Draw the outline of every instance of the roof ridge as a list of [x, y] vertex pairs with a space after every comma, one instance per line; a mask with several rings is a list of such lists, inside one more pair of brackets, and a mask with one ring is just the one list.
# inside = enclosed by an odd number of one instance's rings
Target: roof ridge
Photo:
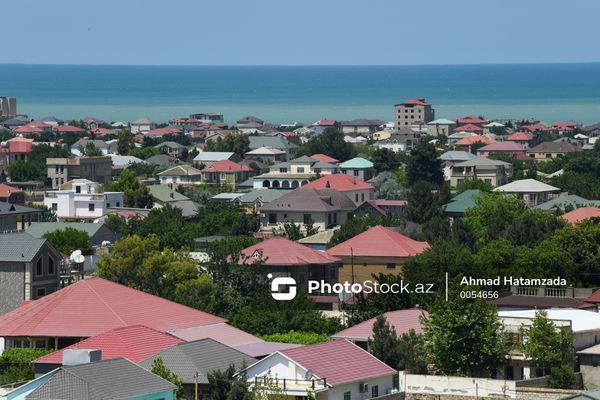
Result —
[[112, 307], [107, 304], [104, 300], [90, 284], [89, 286], [85, 280], [81, 282], [86, 282], [86, 286], [90, 289], [97, 298], [101, 302], [105, 305], [116, 318], [124, 324], [124, 326], [127, 326], [127, 323], [123, 320], [121, 318], [115, 311]]

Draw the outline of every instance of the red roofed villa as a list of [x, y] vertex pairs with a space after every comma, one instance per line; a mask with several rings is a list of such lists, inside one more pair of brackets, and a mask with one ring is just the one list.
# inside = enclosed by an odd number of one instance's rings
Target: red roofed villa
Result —
[[466, 125], [461, 125], [455, 128], [454, 127], [454, 132], [471, 132], [478, 133], [483, 131], [483, 128], [473, 124], [464, 124]]
[[304, 188], [323, 189], [327, 189], [331, 188], [344, 193], [358, 206], [367, 201], [373, 197], [374, 186], [359, 179], [346, 174], [332, 174], [330, 175], [326, 175], [303, 186]]
[[317, 153], [319, 154], [314, 154], [309, 157], [323, 163], [329, 163], [334, 164], [339, 163], [339, 160], [336, 159], [325, 154]]
[[250, 384], [255, 384], [268, 375], [279, 378], [277, 382], [277, 394], [283, 394], [287, 396], [305, 396], [308, 389], [315, 394], [317, 399], [350, 399], [372, 398], [384, 395], [394, 389], [394, 378], [397, 374], [396, 370], [388, 366], [365, 350], [346, 340], [334, 340], [332, 341], [276, 352], [252, 365], [244, 371]]
[[401, 274], [401, 267], [407, 258], [420, 254], [430, 247], [427, 242], [416, 241], [389, 228], [381, 226], [375, 226], [360, 234], [327, 250], [328, 254], [341, 258], [343, 266], [340, 271], [339, 282], [361, 283], [373, 279], [372, 274]]
[[202, 170], [202, 182], [208, 184], [223, 184], [235, 187], [240, 183], [246, 180], [251, 176], [254, 175], [254, 171], [250, 166], [239, 164], [230, 160], [220, 160]]
[[587, 220], [591, 219], [596, 218], [600, 219], [600, 208], [596, 207], [581, 207], [561, 215], [562, 218], [571, 224], [575, 224], [583, 220]]
[[477, 150], [477, 156], [486, 158], [492, 153], [498, 153], [507, 155], [511, 157], [515, 158], [519, 155], [527, 159], [526, 152], [526, 148], [522, 145], [512, 141], [505, 141], [503, 142], [495, 142], [482, 147]]

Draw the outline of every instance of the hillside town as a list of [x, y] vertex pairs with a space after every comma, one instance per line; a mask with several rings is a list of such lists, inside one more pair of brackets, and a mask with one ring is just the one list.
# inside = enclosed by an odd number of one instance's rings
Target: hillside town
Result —
[[527, 400], [600, 398], [600, 124], [586, 125], [571, 121], [499, 120], [480, 115], [440, 115], [426, 98], [409, 99], [390, 106], [390, 121], [364, 118], [274, 124], [252, 115], [228, 123], [226, 115], [208, 110], [159, 122], [143, 116], [132, 121], [107, 121], [89, 116], [73, 119], [18, 114], [16, 99], [0, 98], [0, 399], [210, 399], [214, 400], [271, 399], [362, 400], [371, 398], [460, 400], [498, 397]]

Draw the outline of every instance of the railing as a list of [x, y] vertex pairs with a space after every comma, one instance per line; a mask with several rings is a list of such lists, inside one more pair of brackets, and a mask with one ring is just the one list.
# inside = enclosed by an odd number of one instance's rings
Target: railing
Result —
[[517, 289], [517, 293], [518, 295], [529, 296], [537, 296], [538, 294], [538, 288], [526, 287], [518, 287]]
[[567, 297], [567, 289], [565, 288], [545, 288], [545, 296], [552, 297]]
[[276, 390], [305, 390], [307, 389], [314, 390], [327, 388], [327, 383], [326, 378], [305, 380], [283, 378], [283, 379], [266, 376], [258, 377], [258, 376], [254, 378], [254, 386], [268, 389], [272, 388]]

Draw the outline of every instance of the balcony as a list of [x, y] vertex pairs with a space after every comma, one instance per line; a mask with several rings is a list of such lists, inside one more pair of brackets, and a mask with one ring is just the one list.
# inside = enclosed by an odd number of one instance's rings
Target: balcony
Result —
[[310, 379], [308, 380], [271, 378], [267, 376], [263, 376], [261, 377], [255, 377], [253, 381], [253, 387], [263, 391], [267, 393], [282, 394], [293, 396], [306, 396], [307, 391], [310, 391], [314, 393], [328, 389], [326, 378], [320, 379]]

